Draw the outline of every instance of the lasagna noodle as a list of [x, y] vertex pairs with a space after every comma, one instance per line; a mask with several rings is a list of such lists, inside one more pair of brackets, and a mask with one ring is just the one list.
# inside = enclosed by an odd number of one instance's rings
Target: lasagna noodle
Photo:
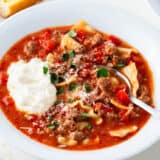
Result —
[[134, 48], [129, 48], [117, 47], [118, 50], [120, 55], [124, 58], [126, 58], [130, 57], [131, 53], [138, 53], [138, 51]]
[[128, 107], [119, 103], [119, 102], [112, 98], [110, 101], [110, 103], [114, 105], [116, 107], [120, 109], [127, 110], [128, 110]]
[[65, 81], [60, 83], [57, 83], [56, 85], [57, 87], [64, 86], [65, 86], [71, 83], [76, 81], [76, 77], [78, 76], [74, 75], [68, 79], [65, 79]]
[[109, 131], [109, 134], [114, 137], [117, 137], [122, 138], [128, 135], [128, 134], [136, 132], [138, 129], [139, 128], [135, 125], [131, 126], [129, 126], [124, 128], [116, 129], [118, 130], [113, 130]]
[[89, 33], [95, 33], [96, 32], [95, 29], [92, 28], [86, 21], [82, 20], [80, 21], [74, 25], [73, 26], [71, 29], [74, 30], [83, 30]]
[[67, 49], [68, 50], [75, 50], [77, 48], [81, 48], [81, 44], [79, 43], [68, 35], [69, 34], [67, 34], [63, 36], [61, 43], [61, 48], [65, 50]]
[[92, 108], [92, 107], [82, 104], [84, 103], [80, 100], [76, 100], [78, 101], [73, 102], [75, 103], [69, 104], [68, 103], [69, 107], [76, 107], [74, 106], [79, 105], [82, 109], [86, 110], [88, 115], [96, 121], [94, 122], [98, 125], [102, 123], [103, 121], [103, 119], [95, 113], [93, 109]]
[[59, 136], [58, 139], [57, 139], [59, 144], [67, 146], [73, 146], [77, 144], [78, 142], [76, 140], [70, 139], [65, 138], [67, 137]]
[[130, 82], [132, 87], [132, 92], [133, 96], [137, 97], [135, 96], [137, 96], [137, 91], [139, 88], [139, 84], [137, 76], [138, 76], [138, 71], [134, 62], [130, 62], [128, 66], [125, 67], [121, 70], [123, 74], [124, 73], [126, 75]]

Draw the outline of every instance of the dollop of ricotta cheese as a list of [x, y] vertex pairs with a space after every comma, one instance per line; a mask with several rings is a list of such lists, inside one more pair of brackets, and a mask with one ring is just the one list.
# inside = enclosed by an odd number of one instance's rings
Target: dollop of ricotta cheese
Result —
[[37, 58], [33, 58], [28, 62], [21, 60], [15, 63], [12, 63], [9, 67], [7, 72], [9, 77], [8, 78], [7, 87], [11, 97], [14, 99], [17, 109], [21, 111], [25, 112], [29, 114], [35, 114], [39, 115], [45, 112], [53, 105], [56, 100], [56, 90], [55, 85], [51, 84], [50, 77], [49, 73], [44, 74], [43, 71], [43, 66], [47, 67], [47, 63]]

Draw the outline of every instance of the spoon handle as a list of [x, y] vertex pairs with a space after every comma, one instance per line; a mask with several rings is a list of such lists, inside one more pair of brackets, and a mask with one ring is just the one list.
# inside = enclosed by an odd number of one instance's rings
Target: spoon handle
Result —
[[142, 101], [132, 96], [131, 95], [130, 99], [133, 103], [140, 107], [149, 113], [154, 117], [158, 119], [160, 119], [160, 111], [157, 110], [148, 105]]

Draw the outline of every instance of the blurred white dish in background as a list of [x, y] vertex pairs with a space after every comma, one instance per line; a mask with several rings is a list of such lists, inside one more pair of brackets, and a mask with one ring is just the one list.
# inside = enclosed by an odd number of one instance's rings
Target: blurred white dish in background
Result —
[[148, 0], [148, 2], [150, 6], [154, 11], [154, 12], [160, 16], [160, 0]]

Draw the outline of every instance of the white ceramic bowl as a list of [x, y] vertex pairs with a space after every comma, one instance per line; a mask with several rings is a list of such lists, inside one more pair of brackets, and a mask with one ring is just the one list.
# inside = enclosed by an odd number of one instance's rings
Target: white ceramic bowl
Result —
[[160, 16], [160, 1], [158, 0], [147, 0], [147, 1], [149, 5], [158, 16]]
[[[160, 39], [160, 35], [158, 31], [157, 31], [148, 24], [131, 15], [117, 8], [108, 5], [105, 0], [101, 0], [101, 2], [92, 0], [81, 1], [69, 0], [60, 0], [46, 3], [30, 8], [19, 13], [5, 21], [0, 27], [0, 55], [4, 54], [15, 42], [27, 34], [49, 26], [72, 24], [81, 19], [85, 19], [92, 25], [98, 29], [108, 33], [114, 34], [120, 37], [128, 42], [140, 50], [148, 61], [153, 72], [154, 77], [155, 93], [154, 99], [156, 106], [160, 106], [160, 102], [158, 99], [160, 95], [160, 84], [159, 86], [160, 78], [159, 66], [160, 64], [160, 49], [159, 45]], [[150, 146], [160, 138], [160, 122], [151, 118], [148, 122], [135, 136], [124, 142], [118, 145], [109, 148], [105, 148], [100, 150], [88, 151], [69, 151], [61, 150], [49, 147], [39, 143], [31, 139], [24, 135], [12, 126], [0, 111], [0, 134], [11, 144], [22, 149], [26, 152], [42, 158], [46, 160], [48, 159], [61, 160], [67, 159], [74, 160], [87, 160], [91, 159], [94, 160], [107, 160], [105, 159], [114, 160], [121, 160], [132, 156], [142, 151]]]

